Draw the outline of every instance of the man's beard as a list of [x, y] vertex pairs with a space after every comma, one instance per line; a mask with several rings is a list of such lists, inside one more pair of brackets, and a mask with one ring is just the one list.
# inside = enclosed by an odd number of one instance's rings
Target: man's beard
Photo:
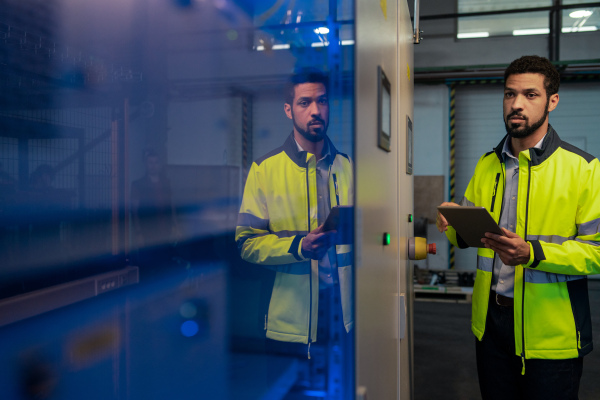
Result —
[[[292, 118], [295, 129], [307, 140], [315, 143], [320, 141], [324, 139], [326, 135], [327, 129], [328, 127], [322, 119], [314, 119], [308, 123], [306, 129], [304, 129], [298, 125], [292, 113]], [[309, 133], [311, 122], [315, 122], [313, 121], [317, 121], [322, 124], [323, 128], [319, 128], [313, 129], [314, 134]]]
[[[508, 115], [505, 120], [505, 127], [508, 134], [510, 136], [513, 138], [523, 138], [527, 137], [531, 135], [539, 128], [543, 125], [548, 115], [548, 109], [549, 101], [548, 99], [545, 109], [544, 115], [537, 121], [531, 125], [528, 125], [528, 118], [519, 114], [519, 112], [513, 112]], [[507, 121], [513, 116], [519, 116], [524, 118], [524, 125], [515, 127], [510, 127]]]

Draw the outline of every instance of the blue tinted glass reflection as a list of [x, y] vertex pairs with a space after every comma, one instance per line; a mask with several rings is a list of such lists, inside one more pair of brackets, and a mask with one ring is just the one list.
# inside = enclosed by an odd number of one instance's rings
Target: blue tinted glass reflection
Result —
[[[353, 1], [258, 1], [242, 0], [93, 1], [59, 0], [49, 2], [6, 0], [0, 11], [0, 253], [3, 260], [0, 272], [0, 366], [5, 373], [0, 382], [7, 398], [40, 397], [40, 386], [49, 398], [77, 399], [214, 398], [354, 398], [353, 208], [353, 144], [354, 42]], [[314, 70], [324, 81], [289, 83], [291, 75]], [[35, 299], [17, 312], [9, 304], [24, 299]], [[283, 148], [288, 161], [275, 160], [273, 150]], [[267, 237], [257, 252], [253, 240]], [[323, 229], [330, 213], [332, 226]]]

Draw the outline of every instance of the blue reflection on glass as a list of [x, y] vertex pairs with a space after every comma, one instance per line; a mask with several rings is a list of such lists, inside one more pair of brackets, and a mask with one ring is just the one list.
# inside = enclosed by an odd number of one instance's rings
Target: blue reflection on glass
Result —
[[192, 337], [196, 335], [198, 333], [199, 329], [198, 325], [195, 321], [191, 320], [187, 320], [189, 321], [186, 321], [182, 324], [180, 329], [183, 336], [188, 337]]

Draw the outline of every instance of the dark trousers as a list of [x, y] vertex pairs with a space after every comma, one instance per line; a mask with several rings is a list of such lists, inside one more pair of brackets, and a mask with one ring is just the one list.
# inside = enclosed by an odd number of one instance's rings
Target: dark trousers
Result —
[[483, 400], [537, 400], [577, 400], [580, 380], [583, 366], [583, 358], [555, 360], [525, 359], [525, 375], [522, 375], [523, 364], [520, 356], [515, 355], [514, 316], [514, 310], [512, 306], [501, 306], [496, 303], [495, 291], [490, 295], [485, 334], [481, 342], [476, 339], [476, 355], [480, 389]]

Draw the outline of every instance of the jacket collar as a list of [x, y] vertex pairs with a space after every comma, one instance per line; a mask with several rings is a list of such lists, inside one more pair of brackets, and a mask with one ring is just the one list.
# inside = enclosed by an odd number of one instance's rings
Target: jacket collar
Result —
[[[284, 143], [283, 148], [285, 152], [291, 160], [299, 166], [303, 167], [307, 167], [307, 151], [300, 151], [295, 140], [292, 132], [288, 137]], [[326, 143], [325, 146], [329, 148], [329, 157], [333, 158], [339, 153], [329, 138], [325, 136]]]
[[[547, 159], [561, 146], [562, 142], [557, 133], [551, 125], [549, 125], [548, 133], [546, 135], [541, 148], [529, 148], [529, 157], [533, 166], [541, 164]], [[502, 163], [502, 152], [505, 143], [509, 138], [508, 133], [494, 149], [495, 153]]]

